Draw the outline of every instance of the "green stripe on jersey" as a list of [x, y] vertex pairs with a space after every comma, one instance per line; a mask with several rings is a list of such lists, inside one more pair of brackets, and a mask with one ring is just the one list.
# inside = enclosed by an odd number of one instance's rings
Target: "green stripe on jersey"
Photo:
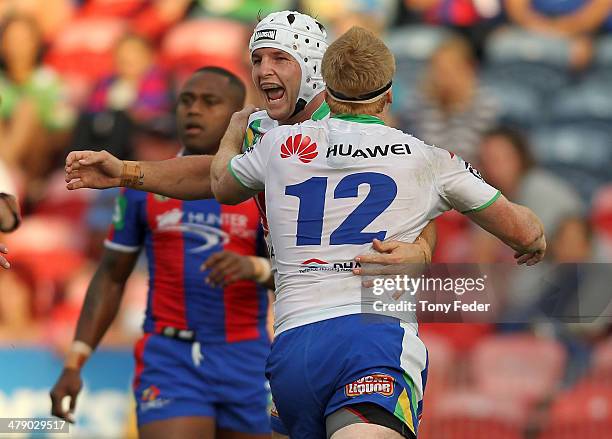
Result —
[[487, 202], [479, 207], [462, 212], [461, 213], [463, 214], [480, 211], [488, 207], [492, 204], [499, 198], [501, 194], [501, 190], [498, 190], [496, 194], [492, 197], [492, 199]]
[[386, 125], [380, 118], [370, 115], [362, 114], [335, 114], [330, 117], [334, 118], [339, 119], [347, 121], [354, 122], [369, 124], [377, 124]]
[[244, 184], [240, 179], [235, 172], [232, 167], [232, 158], [228, 163], [228, 170], [229, 170], [231, 174], [238, 183], [245, 188], [251, 191], [253, 191], [253, 189]]

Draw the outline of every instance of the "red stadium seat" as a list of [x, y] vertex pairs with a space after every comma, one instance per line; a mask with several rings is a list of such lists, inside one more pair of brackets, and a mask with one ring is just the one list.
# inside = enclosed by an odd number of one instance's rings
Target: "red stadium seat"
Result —
[[79, 14], [83, 16], [100, 17], [129, 17], [139, 10], [149, 0], [88, 0], [79, 11]]
[[523, 406], [503, 397], [495, 397], [480, 393], [475, 389], [448, 394], [436, 400], [434, 404], [424, 408], [424, 414], [419, 429], [419, 439], [522, 439], [527, 419], [527, 412]]
[[609, 387], [612, 391], [612, 338], [609, 339], [596, 346], [592, 356], [591, 365], [587, 380], [595, 385]]
[[438, 335], [425, 333], [419, 336], [427, 348], [428, 352], [428, 374], [425, 395], [425, 405], [432, 401], [453, 383], [452, 373], [453, 369], [455, 353], [448, 341]]
[[603, 439], [612, 437], [612, 389], [604, 387], [591, 385], [582, 385], [577, 388], [560, 394], [551, 408], [549, 419], [538, 439]]
[[112, 18], [82, 18], [73, 22], [58, 34], [51, 47], [47, 56], [46, 61], [63, 75], [74, 77], [85, 78], [90, 83], [113, 71], [113, 49], [117, 41], [127, 30], [126, 24], [120, 20]]
[[541, 401], [555, 391], [562, 377], [566, 358], [566, 353], [560, 344], [553, 340], [540, 338], [527, 334], [492, 336], [476, 347], [472, 357], [471, 369], [474, 382], [480, 390], [490, 395], [498, 395], [504, 398], [521, 402], [528, 406]]
[[244, 78], [245, 74], [241, 66], [247, 55], [246, 47], [249, 35], [248, 29], [243, 25], [236, 22], [217, 19], [198, 19], [180, 23], [169, 31], [163, 40], [161, 46], [161, 61], [170, 70], [174, 70], [180, 80], [184, 78], [198, 68], [207, 65], [213, 65], [226, 68]]

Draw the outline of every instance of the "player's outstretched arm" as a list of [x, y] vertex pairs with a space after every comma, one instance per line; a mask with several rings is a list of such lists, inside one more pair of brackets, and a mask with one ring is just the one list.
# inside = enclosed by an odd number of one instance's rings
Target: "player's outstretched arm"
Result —
[[481, 210], [465, 213], [469, 218], [481, 227], [497, 237], [516, 251], [515, 256], [519, 264], [533, 265], [541, 261], [545, 255], [546, 247], [543, 224], [534, 212], [523, 206], [511, 202], [502, 195], [487, 207]]
[[212, 198], [210, 183], [210, 168], [213, 157], [205, 155], [197, 156], [180, 157], [161, 161], [122, 161], [106, 151], [73, 151], [67, 156], [65, 169], [67, 186], [69, 190], [85, 188], [103, 189], [113, 187], [129, 187], [148, 192], [152, 192], [172, 198], [187, 200], [207, 198]]
[[[128, 253], [105, 249], [100, 265], [89, 286], [77, 325], [76, 333], [72, 347], [67, 356], [63, 371], [50, 393], [52, 404], [52, 415], [62, 418], [70, 422], [75, 422], [73, 417], [76, 404], [76, 400], [82, 386], [80, 370], [90, 354], [97, 346], [117, 314], [123, 293], [125, 284], [134, 267], [138, 256], [137, 252]], [[69, 410], [64, 410], [62, 402], [67, 395], [70, 399]]]
[[257, 109], [251, 105], [247, 105], [244, 109], [233, 114], [228, 127], [223, 137], [218, 151], [214, 158], [211, 167], [211, 185], [213, 194], [218, 201], [224, 204], [238, 204], [255, 195], [257, 191], [249, 188], [242, 184], [232, 173], [230, 169], [230, 162], [236, 155], [240, 154], [249, 117]]

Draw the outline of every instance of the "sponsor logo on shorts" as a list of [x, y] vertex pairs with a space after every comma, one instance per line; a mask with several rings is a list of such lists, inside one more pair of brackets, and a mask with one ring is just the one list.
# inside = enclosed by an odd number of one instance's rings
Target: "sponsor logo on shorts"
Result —
[[141, 401], [152, 401], [156, 400], [159, 396], [160, 392], [159, 388], [154, 385], [152, 385], [143, 390], [143, 391], [141, 395]]
[[388, 398], [394, 394], [394, 384], [395, 382], [393, 377], [389, 375], [380, 373], [378, 374], [373, 374], [362, 377], [355, 381], [345, 385], [345, 395], [351, 398], [364, 395], [368, 395], [377, 393]]
[[140, 399], [139, 408], [141, 412], [145, 412], [154, 409], [158, 409], [163, 407], [167, 405], [172, 400], [161, 398], [160, 396], [160, 392], [159, 388], [154, 385], [151, 385], [143, 390]]
[[255, 33], [255, 41], [266, 40], [275, 40], [276, 36], [276, 30], [272, 29], [263, 29], [265, 30], [260, 30]]
[[300, 264], [299, 273], [306, 273], [314, 271], [322, 271], [345, 272], [351, 272], [355, 268], [361, 267], [360, 263], [353, 261], [330, 263], [326, 261], [316, 258], [312, 258], [305, 261]]

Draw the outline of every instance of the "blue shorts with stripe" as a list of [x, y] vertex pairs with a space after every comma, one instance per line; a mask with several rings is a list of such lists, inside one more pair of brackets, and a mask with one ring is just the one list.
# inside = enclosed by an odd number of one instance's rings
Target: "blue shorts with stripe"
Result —
[[266, 359], [269, 353], [269, 342], [267, 338], [233, 343], [202, 344], [174, 339], [155, 334], [147, 334], [137, 344], [135, 349], [136, 363], [136, 372], [134, 380], [134, 393], [137, 406], [137, 417], [139, 425], [151, 422], [186, 416], [215, 417], [217, 427], [222, 429], [253, 434], [266, 434], [270, 432], [269, 404], [270, 400], [269, 388], [264, 373]]
[[364, 314], [357, 314], [334, 318], [290, 329], [278, 335], [273, 343], [266, 369], [274, 402], [272, 413], [272, 429], [278, 433], [288, 435], [293, 439], [326, 439], [325, 418], [342, 407], [363, 402], [374, 403], [392, 413], [410, 428], [416, 436], [422, 408], [422, 390], [426, 384], [427, 368], [427, 353], [414, 328], [393, 318]]

